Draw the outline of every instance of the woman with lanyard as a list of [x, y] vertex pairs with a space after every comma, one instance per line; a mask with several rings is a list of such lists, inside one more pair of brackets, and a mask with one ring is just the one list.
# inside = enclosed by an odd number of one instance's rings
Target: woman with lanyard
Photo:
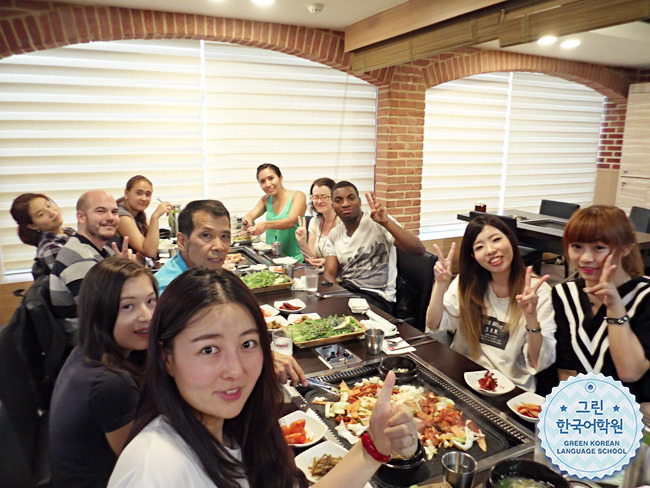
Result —
[[318, 267], [323, 266], [325, 262], [324, 251], [328, 236], [330, 232], [340, 221], [337, 217], [332, 205], [331, 195], [335, 182], [329, 178], [319, 178], [313, 182], [310, 191], [310, 210], [316, 215], [310, 220], [308, 230], [303, 216], [299, 218], [299, 227], [295, 230], [295, 235], [301, 250], [308, 263]]
[[[243, 218], [243, 226], [251, 235], [259, 235], [266, 232], [266, 241], [268, 245], [276, 241], [282, 242], [282, 254], [293, 257], [299, 262], [303, 262], [303, 256], [295, 236], [295, 231], [298, 224], [298, 218], [306, 213], [306, 198], [303, 192], [283, 188], [283, 179], [280, 169], [275, 165], [266, 162], [257, 168], [257, 178], [260, 185], [265, 194], [258, 202], [256, 206]], [[266, 221], [254, 222], [257, 218], [261, 217], [266, 212]]]

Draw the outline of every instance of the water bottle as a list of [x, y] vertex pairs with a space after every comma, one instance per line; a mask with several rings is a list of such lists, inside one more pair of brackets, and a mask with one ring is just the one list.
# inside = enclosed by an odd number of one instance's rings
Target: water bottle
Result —
[[178, 233], [178, 215], [180, 212], [181, 205], [173, 205], [173, 209], [169, 213], [168, 221], [170, 228], [170, 238], [175, 239]]
[[625, 470], [624, 478], [622, 488], [635, 488], [646, 485], [650, 485], [650, 413], [649, 409], [644, 410], [643, 427], [643, 434], [641, 444], [635, 456]]

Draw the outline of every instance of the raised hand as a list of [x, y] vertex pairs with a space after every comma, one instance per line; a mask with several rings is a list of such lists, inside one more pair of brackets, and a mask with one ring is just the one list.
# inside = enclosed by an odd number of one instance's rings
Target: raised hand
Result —
[[366, 192], [365, 195], [367, 201], [370, 208], [370, 216], [372, 220], [382, 225], [388, 222], [389, 218], [386, 208], [376, 199], [373, 192]]
[[438, 259], [435, 264], [433, 269], [436, 282], [444, 282], [449, 283], [452, 278], [452, 263], [456, 247], [456, 243], [452, 242], [449, 252], [446, 258], [444, 257], [442, 252], [437, 244], [434, 244], [434, 249]]
[[173, 209], [173, 205], [169, 202], [165, 201], [166, 202], [161, 202], [153, 213], [152, 215], [152, 219], [157, 219], [161, 217], [165, 214], [169, 214]]
[[115, 256], [120, 257], [126, 258], [132, 260], [136, 260], [136, 257], [128, 246], [128, 240], [129, 240], [128, 236], [124, 236], [123, 241], [122, 249], [120, 251], [115, 242], [110, 243]]
[[389, 371], [374, 407], [369, 424], [369, 433], [375, 446], [380, 453], [388, 455], [408, 457], [414, 454], [418, 445], [418, 439], [416, 426], [412, 412], [405, 404], [395, 405], [390, 404], [395, 378], [394, 371]]
[[624, 305], [614, 282], [614, 275], [618, 266], [612, 263], [614, 258], [611, 253], [604, 262], [598, 284], [597, 285], [583, 289], [587, 293], [592, 294], [602, 301], [606, 308], [610, 308], [614, 305], [621, 306], [623, 311], [621, 315], [624, 313]]
[[298, 226], [295, 231], [295, 235], [296, 239], [299, 244], [306, 244], [307, 240], [307, 235], [308, 233], [306, 225], [306, 220], [304, 216], [298, 216]]
[[549, 275], [545, 275], [538, 280], [535, 285], [532, 285], [532, 266], [528, 266], [526, 270], [524, 290], [521, 294], [516, 295], [517, 302], [526, 316], [531, 316], [536, 315], [536, 311], [539, 297], [538, 297], [537, 292], [542, 284], [547, 281], [550, 277]]

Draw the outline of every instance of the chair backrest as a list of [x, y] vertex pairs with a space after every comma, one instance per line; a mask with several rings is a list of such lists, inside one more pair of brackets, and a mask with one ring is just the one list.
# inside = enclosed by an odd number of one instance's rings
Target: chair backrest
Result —
[[402, 279], [406, 285], [405, 293], [409, 296], [405, 297], [398, 296], [398, 301], [406, 299], [408, 303], [408, 312], [406, 317], [398, 316], [424, 332], [425, 326], [426, 314], [434, 281], [434, 275], [433, 268], [438, 258], [435, 254], [426, 251], [424, 255], [420, 256], [414, 256], [407, 252], [397, 248], [397, 263], [398, 277]]
[[642, 208], [643, 207], [632, 206], [630, 213], [629, 218], [636, 231], [639, 232], [650, 233], [650, 209]]
[[3, 401], [0, 399], [0, 479], [4, 488], [25, 488], [36, 485], [31, 481], [32, 477], [30, 470], [30, 463], [25, 455], [8, 410]]
[[570, 203], [566, 202], [542, 199], [541, 201], [539, 213], [545, 215], [568, 219], [572, 216], [574, 212], [580, 208], [579, 204]]
[[[54, 317], [51, 310], [49, 287], [49, 276], [45, 275], [37, 279], [25, 294], [23, 301], [26, 313], [24, 327], [24, 336], [30, 338], [29, 347], [26, 348], [27, 358], [33, 371], [38, 371], [39, 375], [35, 378], [38, 384], [41, 407], [47, 410], [56, 378], [70, 351], [70, 347], [67, 343], [62, 322]], [[36, 338], [36, 345], [30, 343]]]

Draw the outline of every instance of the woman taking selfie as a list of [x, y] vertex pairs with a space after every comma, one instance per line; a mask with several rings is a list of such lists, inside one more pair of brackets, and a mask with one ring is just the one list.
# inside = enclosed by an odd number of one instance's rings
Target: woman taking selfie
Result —
[[455, 249], [454, 242], [447, 258], [443, 258], [438, 246], [434, 245], [439, 258], [434, 267], [435, 281], [427, 314], [427, 330], [445, 330], [455, 333], [451, 348], [477, 362], [486, 368], [498, 370], [523, 389], [534, 391], [536, 387], [534, 374], [550, 366], [555, 360], [555, 325], [549, 285], [545, 283], [549, 275], [540, 278], [532, 275], [532, 267], [525, 268], [518, 247], [516, 237], [504, 222], [497, 217], [488, 215], [475, 218], [467, 226], [461, 245], [459, 261], [459, 276], [452, 281], [451, 265]]
[[149, 207], [152, 197], [153, 189], [152, 184], [145, 176], [137, 175], [128, 180], [123, 197], [117, 200], [120, 219], [118, 226], [118, 232], [123, 237], [129, 236], [128, 244], [130, 248], [144, 257], [155, 258], [159, 248], [159, 219], [164, 215], [172, 210], [173, 206], [168, 202], [161, 202], [153, 213], [147, 225], [145, 210]]
[[79, 298], [79, 345], [73, 350], [58, 376], [52, 397], [50, 415], [50, 442], [53, 465], [54, 487], [105, 487], [118, 457], [123, 448], [134, 419], [138, 396], [138, 385], [141, 379], [148, 340], [149, 323], [156, 304], [157, 291], [151, 273], [134, 261], [114, 256], [100, 262], [89, 271], [82, 283]]
[[[267, 488], [307, 487], [306, 479], [296, 466], [278, 422], [283, 396], [280, 384], [275, 377], [266, 324], [254, 295], [234, 274], [222, 269], [193, 268], [172, 281], [161, 298], [152, 322], [146, 370], [146, 378], [131, 439], [120, 457], [109, 482], [109, 487], [151, 487], [236, 488], [240, 487]], [[391, 408], [390, 403], [394, 374], [389, 373], [372, 415], [369, 429], [375, 448], [374, 454], [412, 455], [417, 446], [417, 434], [412, 413], [404, 406]], [[359, 441], [330, 473], [316, 484], [320, 487], [362, 487], [381, 464]]]
[[46, 195], [35, 193], [27, 193], [21, 195], [14, 200], [10, 211], [13, 218], [18, 224], [18, 235], [23, 243], [37, 247], [36, 259], [51, 270], [59, 251], [67, 242], [70, 236], [75, 233], [74, 229], [67, 227], [63, 227], [63, 221], [60, 210], [54, 202]]
[[622, 210], [612, 206], [595, 205], [575, 212], [566, 226], [563, 236], [564, 251], [570, 264], [580, 274], [576, 280], [557, 285], [553, 291], [553, 301], [558, 329], [557, 336], [557, 363], [559, 379], [564, 380], [579, 373], [598, 373], [618, 379], [625, 384], [640, 402], [650, 402], [650, 280], [643, 276], [643, 264], [633, 227]]
[[[282, 253], [287, 256], [293, 256], [298, 262], [303, 262], [303, 256], [295, 236], [295, 231], [298, 225], [298, 217], [304, 216], [306, 208], [306, 200], [304, 192], [285, 189], [283, 185], [283, 179], [280, 169], [275, 165], [266, 163], [257, 167], [257, 179], [261, 188], [265, 194], [253, 209], [243, 219], [244, 228], [252, 235], [259, 235], [265, 232], [267, 245], [279, 240], [282, 244]], [[255, 223], [255, 219], [260, 217], [266, 212], [266, 220]]]
[[329, 178], [319, 178], [313, 182], [310, 191], [310, 201], [309, 205], [310, 209], [315, 216], [310, 220], [308, 230], [303, 217], [299, 217], [299, 225], [295, 232], [296, 239], [304, 256], [306, 261], [310, 264], [318, 267], [323, 266], [325, 262], [324, 251], [329, 233], [340, 221], [337, 217], [332, 205], [332, 190], [336, 182]]

